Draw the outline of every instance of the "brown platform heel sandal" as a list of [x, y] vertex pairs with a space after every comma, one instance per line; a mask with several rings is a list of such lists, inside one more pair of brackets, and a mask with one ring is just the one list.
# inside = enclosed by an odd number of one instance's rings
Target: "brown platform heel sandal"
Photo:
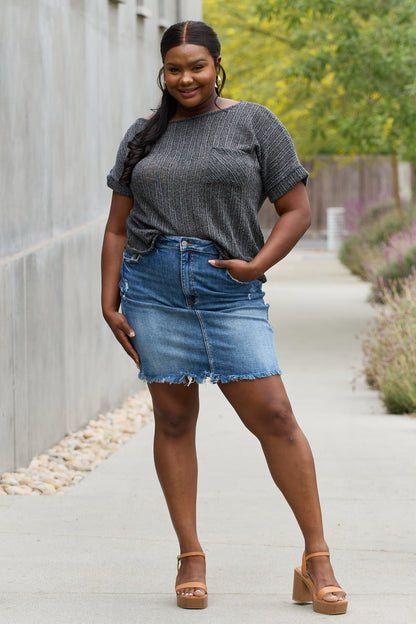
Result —
[[344, 591], [339, 586], [326, 586], [316, 592], [315, 586], [306, 569], [306, 561], [311, 558], [319, 556], [329, 556], [330, 552], [317, 552], [312, 553], [305, 557], [305, 553], [303, 553], [302, 562], [302, 566], [295, 568], [294, 574], [293, 593], [292, 597], [295, 602], [304, 603], [312, 601], [314, 611], [323, 614], [333, 615], [346, 613], [348, 603], [347, 599], [335, 601], [329, 601], [323, 600], [323, 596], [328, 593], [339, 591]]
[[[208, 603], [208, 594], [206, 585], [204, 583], [197, 581], [190, 581], [180, 584], [175, 587], [175, 591], [186, 588], [191, 588], [202, 589], [205, 591], [205, 595], [200, 596], [190, 595], [183, 595], [177, 594], [177, 606], [187, 609], [203, 609], [207, 607]], [[177, 564], [177, 570], [179, 571], [180, 567], [180, 563], [183, 558], [191, 556], [201, 556], [205, 558], [205, 554], [202, 552], [188, 552], [177, 556], [178, 563]]]

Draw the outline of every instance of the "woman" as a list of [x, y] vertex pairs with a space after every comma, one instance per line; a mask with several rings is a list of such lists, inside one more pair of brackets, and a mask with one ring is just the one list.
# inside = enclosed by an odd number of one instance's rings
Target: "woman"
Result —
[[[335, 581], [324, 537], [312, 455], [307, 441], [296, 422], [280, 376], [262, 288], [265, 272], [288, 253], [310, 225], [310, 210], [305, 188], [307, 173], [299, 162], [287, 131], [270, 111], [256, 104], [225, 99], [220, 96], [226, 75], [220, 64], [220, 44], [214, 31], [203, 22], [185, 22], [170, 26], [160, 42], [163, 65], [158, 80], [163, 92], [160, 108], [148, 119], [140, 118], [130, 127], [122, 141], [115, 164], [107, 179], [114, 193], [102, 248], [102, 305], [104, 317], [121, 344], [140, 369], [139, 377], [147, 381], [153, 401], [155, 421], [154, 455], [156, 468], [179, 542], [180, 551], [176, 584], [177, 604], [184, 608], [206, 608], [205, 558], [196, 532], [197, 460], [195, 450], [195, 431], [198, 412], [198, 384], [208, 378], [217, 383], [248, 429], [260, 440], [273, 478], [293, 510], [306, 542], [302, 566], [295, 569], [293, 600], [300, 602], [312, 601], [315, 610], [327, 614], [346, 612], [345, 594]], [[257, 218], [258, 210], [267, 195], [275, 205], [279, 218], [266, 244], [263, 239]]]

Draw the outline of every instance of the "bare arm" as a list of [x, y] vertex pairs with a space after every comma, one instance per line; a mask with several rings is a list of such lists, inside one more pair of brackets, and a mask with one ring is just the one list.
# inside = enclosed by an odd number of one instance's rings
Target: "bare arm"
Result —
[[249, 263], [239, 259], [223, 260], [216, 260], [208, 261], [214, 266], [228, 269], [233, 277], [241, 281], [249, 281], [260, 277], [271, 267], [287, 255], [310, 226], [311, 219], [309, 202], [304, 183], [300, 182], [274, 203], [279, 218], [265, 244], [255, 257]]
[[123, 251], [127, 237], [126, 230], [126, 221], [133, 205], [133, 199], [113, 192], [109, 216], [105, 230], [102, 251], [101, 263], [102, 283], [102, 309], [103, 315], [117, 339], [128, 354], [139, 367], [139, 356], [130, 343], [129, 337], [134, 337], [134, 331], [129, 325], [125, 317], [119, 311], [120, 302], [119, 285]]

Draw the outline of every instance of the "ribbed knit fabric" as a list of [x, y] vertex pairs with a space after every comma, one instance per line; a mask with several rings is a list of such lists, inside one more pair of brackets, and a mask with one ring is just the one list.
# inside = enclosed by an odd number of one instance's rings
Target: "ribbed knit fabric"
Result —
[[273, 113], [261, 105], [242, 101], [230, 107], [188, 118], [170, 121], [166, 132], [153, 147], [150, 153], [134, 167], [130, 187], [120, 185], [119, 181], [128, 150], [127, 144], [144, 126], [146, 120], [140, 117], [128, 130], [120, 145], [115, 164], [107, 178], [108, 186], [118, 193], [134, 198], [134, 205], [127, 221], [127, 251], [131, 254], [144, 254], [151, 250], [158, 234], [194, 237], [212, 241], [224, 257], [251, 260], [265, 243], [258, 221], [258, 212], [267, 196], [273, 203], [300, 181], [306, 182], [308, 173], [299, 162], [290, 135]]

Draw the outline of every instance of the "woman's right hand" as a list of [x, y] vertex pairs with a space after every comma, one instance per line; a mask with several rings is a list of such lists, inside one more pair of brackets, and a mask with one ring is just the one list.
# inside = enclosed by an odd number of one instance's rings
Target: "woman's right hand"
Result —
[[116, 338], [129, 356], [133, 359], [138, 368], [140, 365], [140, 360], [138, 354], [132, 346], [130, 339], [134, 337], [135, 333], [128, 323], [126, 317], [118, 311], [104, 312], [104, 317]]
[[123, 251], [127, 239], [126, 228], [126, 222], [134, 201], [129, 197], [113, 192], [110, 212], [105, 231], [102, 252], [102, 307], [103, 315], [115, 336], [126, 352], [134, 361], [139, 368], [140, 362], [139, 357], [129, 340], [135, 336], [134, 330], [130, 327], [125, 316], [118, 311], [120, 304], [120, 298], [119, 285]]

